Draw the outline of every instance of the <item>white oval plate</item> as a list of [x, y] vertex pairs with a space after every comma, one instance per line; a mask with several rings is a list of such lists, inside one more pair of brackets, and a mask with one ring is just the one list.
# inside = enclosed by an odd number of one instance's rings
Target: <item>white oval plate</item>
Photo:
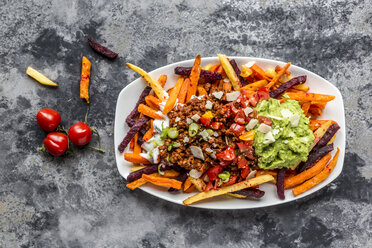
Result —
[[[226, 196], [221, 196], [201, 201], [201, 202], [191, 205], [193, 207], [213, 209], [244, 209], [264, 207], [286, 203], [309, 195], [319, 190], [330, 183], [340, 175], [343, 166], [345, 150], [345, 123], [344, 106], [342, 96], [339, 90], [332, 84], [318, 75], [299, 67], [292, 65], [289, 70], [293, 76], [307, 75], [307, 80], [306, 85], [310, 86], [310, 92], [334, 95], [336, 99], [328, 103], [320, 119], [329, 120], [335, 120], [341, 127], [334, 142], [335, 147], [340, 147], [340, 152], [337, 165], [327, 179], [308, 191], [294, 198], [291, 190], [285, 190], [285, 200], [281, 200], [277, 197], [276, 186], [270, 182], [260, 186], [260, 188], [265, 191], [265, 196], [258, 200], [247, 200], [237, 199]], [[125, 178], [129, 175], [132, 163], [125, 161], [122, 153], [116, 149], [129, 129], [125, 122], [126, 118], [134, 107], [142, 91], [147, 84], [144, 79], [138, 78], [123, 89], [118, 96], [115, 118], [114, 139], [116, 160], [119, 173]], [[148, 184], [145, 184], [141, 189], [155, 196], [168, 201], [183, 205], [182, 201], [193, 194], [182, 193], [170, 193], [164, 188]], [[156, 79], [163, 73], [168, 77], [165, 89], [172, 88], [178, 77], [174, 72], [175, 66], [193, 66], [194, 59], [168, 65], [155, 70], [149, 73]], [[263, 69], [273, 68], [277, 65], [284, 66], [284, 62], [251, 57], [228, 57], [231, 59], [235, 59], [239, 67], [247, 62], [254, 61]], [[217, 57], [202, 58], [202, 66], [209, 64], [216, 64], [220, 62]]]

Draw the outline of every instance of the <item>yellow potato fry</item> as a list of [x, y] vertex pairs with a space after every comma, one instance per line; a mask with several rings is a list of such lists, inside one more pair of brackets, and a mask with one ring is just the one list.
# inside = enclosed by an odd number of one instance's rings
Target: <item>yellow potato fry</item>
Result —
[[297, 84], [299, 85], [295, 85], [291, 87], [294, 88], [294, 89], [306, 92], [310, 89], [309, 88], [307, 85], [303, 84]]
[[136, 166], [132, 166], [131, 168], [131, 172], [133, 172], [144, 168], [148, 166], [134, 165]]
[[28, 67], [26, 71], [26, 74], [33, 78], [41, 84], [51, 86], [55, 86], [57, 87], [58, 85], [42, 74], [31, 67]]
[[253, 83], [247, 85], [241, 88], [240, 90], [244, 89], [250, 91], [257, 91], [258, 89], [263, 87], [267, 85], [268, 83], [268, 81], [264, 79], [265, 80], [260, 80]]
[[314, 132], [314, 136], [315, 138], [311, 146], [310, 147], [310, 152], [313, 148], [318, 142], [332, 124], [333, 122], [330, 120], [324, 123]]
[[226, 55], [220, 54], [218, 54], [219, 59], [222, 66], [227, 76], [231, 82], [234, 90], [236, 91], [240, 89], [241, 85], [239, 79], [230, 63], [227, 58]]
[[194, 178], [190, 177], [189, 178], [189, 179], [194, 186], [195, 184], [196, 189], [201, 192], [203, 192], [206, 186], [206, 185], [203, 180], [199, 178], [199, 179]]
[[154, 91], [157, 96], [162, 102], [165, 100], [164, 95], [163, 89], [159, 82], [148, 74], [147, 72], [140, 68], [132, 64], [128, 63], [126, 63], [127, 66], [134, 71], [138, 73], [148, 82], [150, 86]]
[[198, 201], [216, 196], [241, 190], [247, 188], [259, 185], [266, 182], [274, 180], [274, 177], [270, 175], [264, 175], [262, 176], [253, 178], [248, 180], [242, 181], [233, 185], [222, 188], [218, 190], [211, 190], [206, 192], [202, 192], [192, 196], [183, 201], [184, 205], [189, 205]]

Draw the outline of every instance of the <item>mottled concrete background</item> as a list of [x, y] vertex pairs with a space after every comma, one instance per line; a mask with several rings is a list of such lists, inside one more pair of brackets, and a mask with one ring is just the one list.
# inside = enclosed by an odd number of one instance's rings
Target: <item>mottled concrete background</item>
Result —
[[[372, 247], [372, 157], [371, 153], [372, 129], [372, 86], [371, 82], [372, 53], [372, 1], [289, 1], [225, 1], [158, 1], [152, 4], [141, 1], [117, 1], [108, 4], [104, 1], [14, 1], [0, 0], [0, 94], [1, 137], [0, 247]], [[149, 71], [170, 63], [192, 58], [199, 52], [204, 56], [213, 56], [220, 52], [230, 55], [251, 56], [290, 61], [320, 75], [336, 85], [344, 95], [347, 124], [347, 150], [343, 173], [337, 180], [317, 194], [295, 203], [262, 209], [237, 211], [210, 211], [184, 207], [166, 202], [141, 191], [130, 192], [117, 171], [114, 159], [113, 124], [116, 99], [120, 90], [138, 76], [124, 67], [125, 61], [130, 61]], [[37, 126], [35, 116], [38, 110], [45, 107], [53, 108], [60, 112], [65, 126], [83, 120], [87, 105], [79, 99], [79, 83], [82, 55], [87, 56], [93, 63], [89, 123], [103, 135], [103, 144], [107, 152], [102, 154], [86, 149], [62, 158], [55, 158], [37, 151], [45, 135]], [[86, 41], [88, 34], [119, 52], [119, 58], [114, 61], [107, 60], [92, 52]], [[33, 66], [60, 84], [58, 89], [43, 87], [25, 75], [26, 66]]]

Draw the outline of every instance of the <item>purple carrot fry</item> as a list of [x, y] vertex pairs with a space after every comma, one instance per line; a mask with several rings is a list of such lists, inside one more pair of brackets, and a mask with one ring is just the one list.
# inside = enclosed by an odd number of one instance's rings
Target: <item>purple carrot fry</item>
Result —
[[243, 87], [244, 85], [245, 87], [246, 83], [243, 77], [240, 76], [241, 72], [241, 71], [238, 66], [235, 60], [233, 59], [229, 61], [235, 72], [238, 77], [240, 82]]
[[285, 199], [284, 188], [284, 180], [285, 176], [286, 168], [283, 168], [279, 170], [277, 176], [277, 181], [276, 185], [277, 189], [277, 194], [279, 198], [279, 199], [283, 200]]
[[127, 178], [127, 182], [130, 183], [141, 178], [143, 174], [149, 174], [156, 173], [158, 170], [158, 166], [156, 165], [152, 165], [144, 168], [130, 173]]
[[295, 85], [305, 83], [307, 76], [305, 75], [301, 76], [300, 76], [293, 78], [290, 80], [282, 84], [276, 89], [272, 91], [269, 93], [271, 98], [274, 98], [278, 96], [288, 89]]
[[119, 152], [122, 153], [135, 135], [143, 126], [146, 122], [150, 120], [150, 118], [146, 116], [143, 116], [135, 122], [135, 123], [128, 132], [126, 136], [125, 136], [123, 140], [118, 147]]
[[301, 163], [299, 167], [298, 173], [300, 173], [310, 168], [316, 164], [319, 160], [334, 149], [333, 144], [329, 144], [329, 145], [324, 146], [319, 149], [315, 151], [310, 152], [310, 153], [306, 162]]
[[139, 113], [138, 110], [138, 106], [145, 103], [145, 97], [148, 96], [151, 90], [151, 88], [150, 86], [146, 86], [145, 88], [140, 95], [140, 96], [135, 106], [129, 115], [127, 116], [126, 121], [127, 125], [130, 127], [132, 127], [136, 121], [137, 120], [135, 120]]
[[101, 55], [106, 57], [110, 59], [114, 59], [119, 55], [108, 48], [102, 45], [96, 41], [94, 40], [90, 37], [88, 37], [88, 42], [92, 49]]
[[[222, 78], [222, 74], [218, 72], [214, 72], [206, 70], [201, 70], [200, 77], [205, 79], [212, 80], [221, 80]], [[177, 66], [175, 69], [175, 74], [185, 76], [189, 76], [191, 72], [192, 67], [185, 67]]]
[[[187, 173], [186, 171], [182, 171], [179, 176], [178, 175], [175, 179], [182, 182], [183, 183], [185, 182], [188, 177]], [[171, 187], [171, 188], [168, 189], [168, 192], [176, 192], [180, 190]]]
[[249, 197], [260, 198], [264, 196], [265, 192], [261, 190], [254, 188], [247, 188], [245, 189], [233, 192], [235, 194], [243, 195], [244, 196]]
[[340, 126], [338, 124], [334, 123], [327, 129], [326, 133], [325, 133], [321, 138], [318, 142], [313, 149], [313, 151], [319, 150], [321, 148], [327, 145], [328, 143], [339, 129], [340, 129]]
[[137, 142], [140, 146], [141, 145], [144, 143], [143, 138], [143, 137], [147, 131], [143, 126], [138, 132], [139, 135], [138, 136]]

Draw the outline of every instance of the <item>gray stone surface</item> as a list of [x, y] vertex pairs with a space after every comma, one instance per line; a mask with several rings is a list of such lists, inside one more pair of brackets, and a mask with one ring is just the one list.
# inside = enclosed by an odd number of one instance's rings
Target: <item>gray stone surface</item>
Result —
[[[372, 247], [372, 210], [371, 197], [372, 177], [371, 135], [372, 93], [371, 75], [372, 59], [372, 6], [370, 1], [259, 1], [159, 1], [153, 3], [142, 1], [69, 1], [14, 1], [0, 0], [0, 134], [2, 138], [0, 157], [1, 164], [0, 183], [0, 247]], [[337, 180], [316, 194], [291, 204], [254, 210], [216, 211], [188, 208], [163, 201], [139, 190], [132, 192], [125, 188], [125, 180], [120, 177], [114, 161], [113, 124], [116, 98], [122, 88], [138, 76], [124, 67], [124, 62], [130, 61], [148, 70], [193, 57], [198, 53], [204, 56], [213, 56], [221, 52], [229, 55], [252, 56], [288, 61], [317, 73], [336, 85], [344, 95], [347, 125], [347, 147], [343, 173]], [[102, 154], [85, 149], [74, 155], [57, 158], [37, 152], [46, 134], [36, 125], [35, 116], [39, 109], [49, 107], [60, 111], [65, 127], [83, 119], [87, 106], [79, 97], [79, 83], [82, 55], [87, 56], [93, 63], [89, 123], [101, 132], [106, 153]], [[119, 52], [119, 58], [113, 61], [102, 58], [91, 50], [86, 41], [88, 34]], [[44, 87], [25, 75], [26, 66], [33, 66], [60, 84], [57, 90]]]

